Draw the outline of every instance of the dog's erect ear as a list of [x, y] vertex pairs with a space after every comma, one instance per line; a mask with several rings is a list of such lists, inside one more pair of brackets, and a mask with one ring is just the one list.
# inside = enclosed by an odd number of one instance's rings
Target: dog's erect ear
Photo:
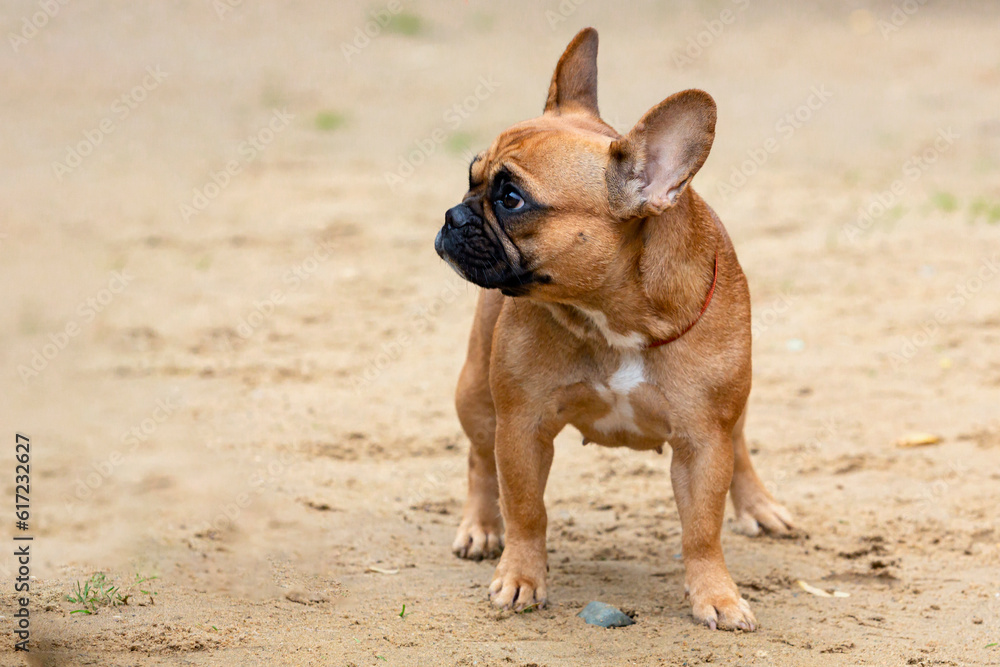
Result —
[[644, 217], [659, 214], [675, 204], [692, 178], [704, 164], [713, 143], [716, 120], [716, 104], [709, 94], [700, 90], [687, 90], [671, 96], [648, 111], [627, 136], [610, 144], [610, 159], [606, 176], [612, 210], [622, 218]]
[[586, 28], [577, 34], [567, 47], [557, 65], [550, 86], [544, 112], [557, 114], [572, 112], [583, 112], [599, 116], [597, 101], [597, 68], [598, 34], [594, 28]]

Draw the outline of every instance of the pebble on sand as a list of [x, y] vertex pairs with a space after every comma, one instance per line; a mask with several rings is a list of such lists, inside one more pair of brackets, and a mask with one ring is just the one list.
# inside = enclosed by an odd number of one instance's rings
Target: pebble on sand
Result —
[[595, 625], [607, 628], [630, 626], [635, 623], [633, 619], [618, 609], [608, 604], [596, 601], [592, 601], [577, 615], [582, 618], [589, 624]]

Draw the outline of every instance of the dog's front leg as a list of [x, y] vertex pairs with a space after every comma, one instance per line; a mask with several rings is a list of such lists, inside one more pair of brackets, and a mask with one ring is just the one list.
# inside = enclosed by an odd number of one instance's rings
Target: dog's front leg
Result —
[[506, 529], [506, 544], [489, 589], [489, 595], [495, 605], [517, 611], [533, 606], [544, 606], [546, 599], [546, 577], [547, 565], [546, 538], [547, 518], [543, 497], [554, 451], [552, 438], [540, 433], [537, 420], [528, 415], [508, 415], [498, 414], [495, 453], [500, 489], [500, 505]]
[[711, 436], [679, 440], [674, 449], [671, 465], [671, 478], [682, 526], [682, 553], [685, 566], [685, 590], [690, 597], [694, 617], [711, 628], [756, 630], [756, 620], [747, 602], [742, 598], [726, 567], [721, 546], [721, 537], [726, 497], [733, 475], [733, 449], [728, 433], [720, 432]]

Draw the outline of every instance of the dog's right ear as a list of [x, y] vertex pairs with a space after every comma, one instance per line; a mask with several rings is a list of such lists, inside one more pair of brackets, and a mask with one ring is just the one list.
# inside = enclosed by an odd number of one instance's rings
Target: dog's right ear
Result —
[[704, 164], [713, 143], [717, 113], [715, 102], [709, 94], [700, 90], [688, 90], [673, 95], [651, 109], [625, 137], [612, 143], [609, 150], [609, 160], [606, 176], [610, 204], [614, 212], [623, 219], [658, 215], [675, 204], [694, 176]]
[[594, 28], [586, 28], [577, 34], [567, 47], [557, 65], [550, 85], [544, 113], [558, 114], [572, 112], [583, 112], [598, 117], [597, 92], [597, 68], [598, 34]]

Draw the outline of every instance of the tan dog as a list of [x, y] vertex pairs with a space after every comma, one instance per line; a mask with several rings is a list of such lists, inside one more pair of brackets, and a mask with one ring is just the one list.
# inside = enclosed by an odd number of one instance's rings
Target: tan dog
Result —
[[748, 533], [790, 531], [791, 517], [766, 491], [751, 464], [743, 433], [745, 408], [751, 384], [751, 323], [748, 287], [729, 237], [716, 214], [688, 185], [707, 157], [713, 141], [716, 111], [713, 99], [704, 91], [690, 90], [673, 95], [651, 109], [625, 137], [599, 119], [596, 90], [597, 32], [587, 28], [572, 40], [555, 69], [543, 115], [510, 127], [470, 164], [469, 189], [460, 205], [450, 209], [434, 244], [439, 254], [464, 278], [487, 289], [480, 294], [466, 362], [457, 389], [457, 412], [470, 441], [468, 498], [453, 549], [459, 557], [477, 559], [502, 554], [489, 590], [494, 605], [517, 610], [546, 603], [546, 513], [543, 496], [553, 455], [553, 438], [569, 423], [581, 431], [586, 442], [651, 451], [672, 446], [671, 478], [681, 520], [685, 583], [695, 618], [713, 628], [755, 630], [756, 619], [726, 569], [720, 540], [727, 490], [731, 491], [739, 527]]

